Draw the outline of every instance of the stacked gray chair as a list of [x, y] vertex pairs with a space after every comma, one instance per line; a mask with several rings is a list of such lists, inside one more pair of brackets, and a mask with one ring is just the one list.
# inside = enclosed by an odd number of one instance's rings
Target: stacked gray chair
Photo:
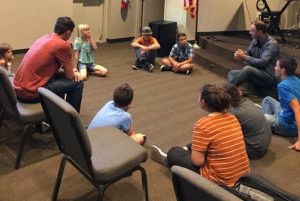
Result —
[[[26, 141], [36, 126], [42, 122], [45, 118], [43, 110], [40, 103], [34, 104], [27, 104], [21, 103], [17, 100], [16, 95], [6, 70], [0, 66], [0, 87], [1, 113], [0, 117], [3, 118], [4, 113], [6, 115], [22, 124], [24, 127], [22, 134], [22, 137], [15, 164], [15, 169], [19, 169], [21, 159], [23, 154], [23, 149]], [[1, 118], [0, 122], [2, 122]]]
[[173, 177], [173, 184], [177, 200], [178, 201], [240, 201], [242, 200], [230, 192], [224, 189], [218, 185], [202, 177], [198, 174], [190, 170], [183, 167], [177, 166], [172, 166], [171, 170]]
[[92, 129], [86, 131], [82, 123], [78, 114], [72, 106], [52, 92], [44, 88], [39, 88], [38, 91], [40, 95], [41, 102], [46, 115], [49, 120], [58, 145], [63, 155], [57, 177], [56, 182], [52, 196], [52, 200], [56, 200], [60, 186], [66, 161], [68, 161], [98, 189], [98, 196], [97, 200], [102, 200], [105, 189], [113, 183], [125, 177], [130, 176], [133, 172], [137, 170], [141, 171], [144, 197], [143, 200], [148, 201], [147, 175], [145, 169], [139, 165], [146, 161], [148, 156], [146, 149], [135, 142], [118, 129], [111, 127], [103, 127]]

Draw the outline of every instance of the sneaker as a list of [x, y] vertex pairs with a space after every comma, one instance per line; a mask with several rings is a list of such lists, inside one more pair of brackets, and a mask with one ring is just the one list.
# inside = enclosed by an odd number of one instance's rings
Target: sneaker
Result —
[[52, 129], [49, 123], [48, 123], [44, 121], [43, 120], [41, 124], [42, 132], [42, 133], [46, 133], [51, 131]]
[[153, 64], [150, 64], [149, 67], [148, 72], [152, 72], [154, 68]]
[[145, 65], [145, 70], [149, 71], [147, 72], [152, 72], [154, 67], [153, 64], [152, 64], [148, 62], [146, 62]]
[[145, 144], [147, 140], [147, 136], [143, 134], [142, 133], [143, 137], [143, 143], [140, 145], [144, 145]]
[[162, 72], [163, 71], [167, 71], [167, 66], [163, 65], [160, 66], [160, 71]]
[[138, 70], [139, 69], [134, 63], [132, 66], [133, 71], [134, 70]]
[[160, 71], [162, 72], [163, 71], [174, 71], [174, 68], [163, 65], [160, 67]]
[[190, 70], [189, 68], [186, 72], [186, 75], [190, 75], [192, 72], [191, 68]]
[[160, 163], [166, 166], [169, 166], [167, 159], [167, 154], [164, 152], [158, 147], [154, 145], [152, 145], [151, 150], [151, 158], [155, 161]]
[[45, 121], [43, 121], [41, 122], [36, 124], [36, 128], [38, 132], [42, 134], [45, 133], [50, 132], [52, 129], [50, 124]]
[[135, 62], [136, 63], [132, 65], [132, 69], [135, 70], [139, 70], [140, 67], [138, 66], [140, 65], [137, 59]]
[[261, 105], [260, 105], [256, 103], [253, 104], [256, 105], [260, 110], [262, 108]]

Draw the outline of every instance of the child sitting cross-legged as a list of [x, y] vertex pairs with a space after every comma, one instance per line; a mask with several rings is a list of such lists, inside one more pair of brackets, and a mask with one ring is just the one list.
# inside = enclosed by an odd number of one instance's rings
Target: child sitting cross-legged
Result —
[[97, 45], [93, 40], [91, 34], [89, 25], [85, 24], [80, 24], [78, 27], [78, 37], [75, 41], [74, 43], [75, 57], [75, 65], [77, 66], [83, 80], [86, 80], [87, 76], [87, 73], [98, 76], [102, 76], [103, 77], [107, 75], [108, 71], [106, 68], [100, 65], [94, 63], [94, 59], [93, 52], [95, 50], [97, 50]]

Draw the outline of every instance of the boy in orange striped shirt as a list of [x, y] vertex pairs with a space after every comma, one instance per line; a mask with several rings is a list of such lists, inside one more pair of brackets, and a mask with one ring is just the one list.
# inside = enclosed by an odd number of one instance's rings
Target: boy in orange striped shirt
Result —
[[249, 161], [247, 156], [241, 128], [239, 123], [235, 116], [227, 112], [231, 102], [230, 97], [224, 90], [224, 89], [215, 85], [205, 85], [202, 90], [199, 97], [199, 102], [200, 108], [209, 112], [209, 114], [196, 122], [193, 132], [192, 143], [185, 148], [179, 147], [174, 147], [169, 150], [165, 158], [162, 151], [158, 147], [154, 146], [152, 148], [152, 158], [157, 161], [169, 166], [176, 165], [182, 166], [197, 172], [205, 178], [217, 184], [221, 184], [229, 186], [233, 186], [238, 178], [249, 171]]

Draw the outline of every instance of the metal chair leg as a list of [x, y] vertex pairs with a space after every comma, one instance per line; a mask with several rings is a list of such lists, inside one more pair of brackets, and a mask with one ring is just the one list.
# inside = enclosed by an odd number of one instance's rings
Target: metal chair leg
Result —
[[142, 184], [143, 188], [144, 198], [143, 200], [145, 201], [149, 201], [148, 190], [147, 180], [147, 176], [146, 172], [144, 168], [140, 166], [139, 170], [141, 171], [142, 180]]
[[106, 185], [100, 185], [102, 186], [98, 186], [98, 192], [97, 201], [102, 201], [104, 194], [105, 191], [107, 187]]
[[64, 155], [61, 161], [60, 167], [58, 173], [55, 185], [52, 196], [52, 201], [56, 201], [57, 200], [57, 196], [59, 191], [60, 186], [63, 174], [66, 162], [66, 159]]
[[18, 169], [19, 168], [21, 159], [22, 159], [24, 146], [27, 139], [30, 134], [30, 130], [33, 124], [28, 124], [30, 125], [26, 125], [24, 128], [22, 137], [21, 142], [17, 156], [15, 164], [15, 169]]
[[0, 128], [2, 125], [5, 113], [5, 108], [1, 106], [3, 105], [0, 104]]
[[[2, 106], [0, 102], [0, 129], [2, 127], [4, 118], [5, 118], [5, 108], [3, 107]], [[0, 133], [0, 143], [4, 142], [9, 138], [6, 136], [2, 137]]]

